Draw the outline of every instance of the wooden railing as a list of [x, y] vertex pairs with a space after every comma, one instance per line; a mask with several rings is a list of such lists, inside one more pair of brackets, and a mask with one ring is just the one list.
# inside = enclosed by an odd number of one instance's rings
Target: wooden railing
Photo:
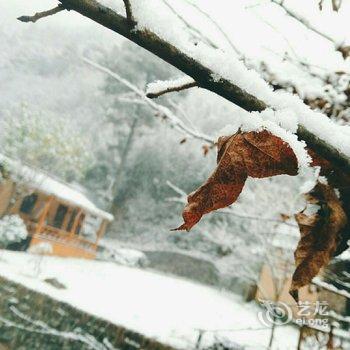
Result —
[[25, 220], [29, 234], [29, 235], [37, 237], [42, 238], [55, 242], [71, 246], [73, 246], [94, 252], [96, 251], [97, 247], [96, 243], [92, 242], [77, 235], [73, 235], [69, 232], [49, 225], [42, 225], [39, 227], [38, 223], [29, 220]]

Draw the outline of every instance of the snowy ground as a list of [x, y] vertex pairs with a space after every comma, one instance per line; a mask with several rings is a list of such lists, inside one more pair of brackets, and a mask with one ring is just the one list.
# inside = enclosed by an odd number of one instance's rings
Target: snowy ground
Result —
[[[269, 340], [269, 329], [263, 329], [257, 318], [258, 307], [243, 303], [239, 297], [181, 279], [139, 269], [121, 266], [108, 262], [46, 257], [42, 258], [39, 275], [37, 269], [40, 257], [25, 253], [0, 251], [0, 275], [32, 289], [46, 294], [54, 298], [68, 303], [82, 310], [150, 337], [179, 348], [188, 350], [194, 348], [198, 335], [198, 329], [211, 330], [203, 336], [204, 342], [210, 342], [215, 330], [223, 330], [218, 333], [226, 336], [238, 344], [247, 345], [247, 349], [264, 349]], [[296, 349], [298, 330], [291, 326], [285, 326], [277, 329], [275, 345], [274, 349]], [[65, 285], [67, 289], [58, 289], [42, 281], [48, 277], [55, 278]]]

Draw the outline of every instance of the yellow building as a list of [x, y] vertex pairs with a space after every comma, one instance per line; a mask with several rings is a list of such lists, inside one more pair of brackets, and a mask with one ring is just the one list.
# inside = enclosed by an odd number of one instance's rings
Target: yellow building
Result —
[[0, 217], [17, 214], [22, 218], [27, 227], [31, 247], [41, 242], [51, 243], [52, 255], [91, 258], [95, 257], [99, 240], [104, 234], [107, 226], [113, 219], [112, 215], [99, 209], [79, 190], [43, 172], [29, 167], [0, 154]]

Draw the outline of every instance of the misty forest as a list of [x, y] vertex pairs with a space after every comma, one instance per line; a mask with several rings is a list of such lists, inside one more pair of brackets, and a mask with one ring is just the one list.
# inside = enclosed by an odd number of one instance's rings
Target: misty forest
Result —
[[138, 349], [267, 350], [350, 349], [350, 53], [349, 0], [58, 0], [1, 0], [0, 107], [0, 349]]

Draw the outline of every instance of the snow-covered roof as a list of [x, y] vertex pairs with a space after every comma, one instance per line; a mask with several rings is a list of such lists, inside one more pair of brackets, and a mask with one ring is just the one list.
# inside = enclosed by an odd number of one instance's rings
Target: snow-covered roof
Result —
[[113, 215], [100, 209], [80, 191], [42, 171], [30, 167], [12, 159], [0, 153], [0, 164], [4, 164], [11, 174], [19, 177], [16, 180], [27, 184], [31, 188], [36, 189], [42, 192], [56, 197], [63, 201], [86, 210], [88, 212], [103, 218], [109, 221], [113, 221]]

